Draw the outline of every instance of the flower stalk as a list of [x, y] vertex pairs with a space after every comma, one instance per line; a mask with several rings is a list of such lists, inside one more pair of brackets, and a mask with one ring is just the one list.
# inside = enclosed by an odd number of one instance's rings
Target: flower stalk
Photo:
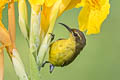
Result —
[[19, 79], [20, 80], [29, 80], [26, 73], [21, 59], [17, 50], [15, 49], [13, 49], [12, 54], [13, 52], [13, 57], [11, 58], [12, 60], [13, 65], [17, 75]]
[[30, 80], [40, 80], [40, 74], [37, 66], [36, 61], [32, 53], [30, 51], [29, 55], [30, 63]]
[[0, 80], [4, 80], [4, 56], [3, 49], [0, 49]]
[[17, 75], [20, 80], [28, 80], [28, 78], [23, 65], [22, 60], [21, 60], [19, 55], [16, 49], [15, 43], [16, 37], [15, 38], [16, 34], [15, 36], [16, 32], [15, 19], [14, 2], [13, 4], [12, 2], [8, 4], [8, 26], [10, 38], [11, 44], [10, 43], [7, 49], [8, 49], [8, 52], [12, 61], [15, 71]]
[[40, 11], [41, 13], [40, 8], [41, 8], [40, 5], [32, 5], [31, 12], [31, 21], [30, 34], [30, 43], [29, 41], [30, 47], [30, 52], [34, 55], [35, 59], [37, 55], [37, 51], [40, 44], [40, 17], [41, 19], [40, 15], [41, 17]]
[[29, 56], [30, 60], [30, 74], [31, 80], [39, 80], [40, 78], [39, 71], [36, 63], [36, 59], [38, 51], [38, 49], [40, 45], [40, 25], [41, 11], [41, 6], [39, 5], [31, 5], [31, 19], [30, 34], [30, 39], [29, 43], [30, 47], [30, 52]]
[[46, 55], [46, 53], [49, 47], [52, 36], [49, 34], [53, 32], [55, 22], [57, 18], [59, 9], [60, 7], [61, 0], [58, 0], [53, 6], [51, 10], [51, 14], [52, 14], [50, 18], [50, 22], [48, 31], [44, 39], [43, 40], [43, 41], [40, 48], [39, 47], [39, 52], [37, 58], [37, 62], [40, 67], [41, 67], [42, 64]]
[[16, 31], [15, 18], [15, 14], [14, 7], [14, 3], [10, 2], [12, 3], [8, 3], [8, 24], [9, 28], [8, 29], [10, 36], [11, 41], [13, 45], [13, 47], [15, 47], [15, 43], [16, 35]]
[[28, 21], [28, 15], [26, 1], [24, 0], [20, 0], [18, 1], [18, 5], [19, 19], [19, 25], [22, 33], [27, 40], [28, 40], [29, 36], [29, 32]]

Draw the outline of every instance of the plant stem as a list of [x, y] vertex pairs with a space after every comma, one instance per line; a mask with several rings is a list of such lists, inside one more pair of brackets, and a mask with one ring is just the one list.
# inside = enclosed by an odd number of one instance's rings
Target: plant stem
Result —
[[40, 76], [39, 71], [37, 66], [36, 61], [32, 53], [30, 51], [29, 55], [30, 63], [30, 80], [40, 80]]
[[9, 29], [8, 27], [9, 31], [9, 32], [11, 40], [12, 43], [14, 48], [15, 48], [15, 44], [16, 34], [16, 30], [15, 19], [15, 15], [14, 6], [14, 2], [13, 4], [12, 2], [8, 4], [8, 25]]
[[38, 51], [38, 49], [40, 45], [40, 17], [41, 19], [40, 8], [41, 8], [40, 5], [30, 5], [32, 6], [31, 11], [31, 19], [30, 34], [30, 41], [29, 39], [30, 51], [29, 57], [30, 59], [30, 74], [31, 80], [39, 80], [40, 78], [39, 70], [37, 66], [36, 59]]
[[[34, 5], [33, 5], [31, 9], [31, 21], [30, 34], [30, 44], [29, 42], [30, 46], [30, 51], [34, 56], [36, 60], [37, 52], [38, 48], [40, 44], [40, 20], [41, 16], [40, 11], [40, 6], [36, 5], [38, 6]], [[35, 11], [36, 9], [37, 11]], [[38, 11], [38, 13], [36, 12]], [[35, 7], [35, 10], [34, 9]]]
[[52, 36], [49, 34], [53, 32], [54, 25], [56, 21], [58, 14], [59, 9], [61, 1], [62, 0], [58, 0], [52, 8], [51, 11], [50, 15], [51, 13], [50, 17], [51, 21], [50, 19], [50, 23], [48, 31], [44, 39], [43, 40], [43, 41], [39, 50], [39, 52], [37, 58], [37, 62], [40, 67], [41, 67], [42, 64], [46, 55], [46, 53], [48, 49]]
[[12, 50], [8, 52], [13, 55], [10, 55], [10, 57], [12, 61], [14, 68], [19, 79], [20, 80], [28, 80], [27, 74], [26, 73], [21, 59], [18, 52], [17, 52], [15, 44], [16, 36], [16, 31], [15, 20], [15, 16], [14, 3], [12, 2], [8, 4], [8, 25], [9, 33], [12, 45]]
[[4, 80], [4, 54], [2, 49], [0, 49], [0, 80]]
[[16, 49], [13, 49], [12, 54], [13, 52], [13, 57], [11, 57], [14, 68], [19, 79], [20, 80], [29, 80], [24, 68], [24, 66], [18, 52]]
[[20, 0], [18, 1], [18, 5], [19, 19], [19, 26], [21, 30], [22, 33], [27, 40], [29, 39], [29, 33], [28, 20], [28, 14], [27, 9], [26, 0]]

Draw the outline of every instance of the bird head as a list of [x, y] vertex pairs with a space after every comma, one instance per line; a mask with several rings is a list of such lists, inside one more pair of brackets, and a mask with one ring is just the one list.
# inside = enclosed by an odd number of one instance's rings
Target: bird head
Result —
[[82, 31], [80, 31], [80, 30], [68, 27], [66, 24], [60, 23], [58, 23], [64, 26], [72, 35], [72, 37], [75, 37], [73, 38], [77, 41], [76, 42], [81, 44], [84, 45], [86, 44], [86, 39]]

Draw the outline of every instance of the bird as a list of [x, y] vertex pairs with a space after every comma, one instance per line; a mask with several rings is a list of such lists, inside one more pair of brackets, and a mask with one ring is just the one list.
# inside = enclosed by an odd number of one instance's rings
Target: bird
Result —
[[[52, 73], [54, 69], [54, 67], [63, 67], [68, 65], [74, 61], [77, 56], [78, 56], [85, 46], [86, 44], [86, 39], [84, 33], [78, 29], [68, 27], [67, 25], [63, 23], [58, 23], [60, 24], [66, 28], [70, 33], [70, 35], [68, 39], [61, 38], [52, 43], [51, 43], [49, 51], [49, 60], [44, 62], [42, 66], [43, 68], [46, 63], [50, 63], [50, 73]], [[51, 35], [54, 37], [54, 36], [52, 33]], [[52, 39], [53, 41], [53, 38]]]

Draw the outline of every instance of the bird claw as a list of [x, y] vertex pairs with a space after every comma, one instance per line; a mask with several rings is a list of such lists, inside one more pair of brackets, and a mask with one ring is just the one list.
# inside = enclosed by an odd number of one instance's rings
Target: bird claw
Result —
[[46, 63], [51, 63], [49, 61], [45, 61], [44, 63], [43, 61], [42, 67], [44, 67]]
[[50, 64], [50, 73], [52, 73], [54, 69], [55, 66], [52, 64]]
[[51, 41], [51, 43], [54, 39], [55, 35], [51, 33], [48, 33], [52, 36]]

